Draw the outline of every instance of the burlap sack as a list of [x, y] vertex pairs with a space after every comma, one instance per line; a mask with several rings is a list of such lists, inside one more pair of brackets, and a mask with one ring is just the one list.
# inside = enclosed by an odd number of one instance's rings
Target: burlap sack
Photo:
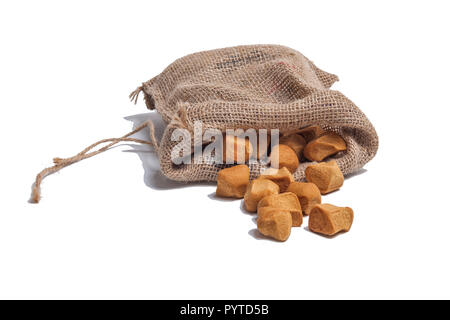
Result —
[[[187, 129], [193, 136], [193, 128], [195, 120], [202, 120], [203, 128], [231, 129], [278, 129], [282, 132], [297, 129], [316, 124], [327, 130], [335, 131], [343, 137], [347, 143], [347, 151], [334, 156], [344, 175], [357, 171], [375, 156], [378, 146], [378, 139], [375, 129], [360, 109], [341, 93], [329, 89], [332, 84], [338, 80], [338, 76], [322, 71], [300, 53], [287, 47], [275, 45], [253, 45], [233, 47], [196, 53], [180, 58], [166, 68], [161, 74], [146, 82], [129, 96], [133, 99], [137, 99], [139, 92], [143, 91], [146, 104], [150, 110], [156, 109], [168, 124], [159, 146], [158, 153], [163, 174], [170, 179], [180, 181], [216, 181], [217, 173], [224, 165], [203, 163], [175, 165], [171, 159], [172, 148], [180, 142], [171, 141], [172, 131], [178, 128]], [[304, 180], [304, 169], [311, 163], [303, 162], [294, 173], [294, 178], [299, 181]], [[261, 173], [262, 163], [250, 164], [251, 178], [257, 177]]]
[[[160, 144], [156, 141], [153, 125], [151, 121], [142, 124], [122, 137], [101, 140], [89, 146], [74, 156], [66, 158], [53, 158], [54, 165], [44, 169], [37, 174], [30, 201], [38, 203], [40, 199], [40, 185], [45, 177], [81, 160], [89, 158], [107, 150], [119, 142], [128, 141], [151, 145], [159, 155], [162, 173], [170, 179], [180, 181], [215, 181], [218, 173], [225, 165], [206, 161], [202, 163], [174, 164], [171, 157], [173, 149], [187, 147], [171, 139], [173, 131], [177, 129], [185, 129], [185, 137], [191, 137], [184, 144], [191, 146], [203, 141], [192, 141], [194, 136], [194, 122], [201, 120], [203, 129], [218, 129], [222, 131], [229, 129], [278, 129], [282, 132], [295, 130], [311, 125], [320, 125], [323, 129], [337, 132], [346, 140], [347, 150], [334, 156], [343, 173], [348, 174], [357, 170], [374, 157], [378, 147], [378, 138], [374, 128], [364, 114], [348, 99], [338, 91], [329, 90], [330, 86], [339, 79], [335, 75], [322, 71], [300, 53], [287, 47], [271, 45], [255, 45], [234, 47], [196, 53], [179, 59], [166, 68], [161, 74], [143, 84], [130, 94], [130, 98], [136, 102], [140, 92], [144, 92], [144, 98], [148, 108], [157, 110], [168, 124]], [[255, 178], [267, 167], [260, 162], [249, 163], [251, 178]], [[150, 141], [133, 138], [132, 135], [146, 127], [150, 129]], [[309, 162], [302, 162], [294, 174], [294, 178], [298, 181], [304, 180], [304, 171]]]

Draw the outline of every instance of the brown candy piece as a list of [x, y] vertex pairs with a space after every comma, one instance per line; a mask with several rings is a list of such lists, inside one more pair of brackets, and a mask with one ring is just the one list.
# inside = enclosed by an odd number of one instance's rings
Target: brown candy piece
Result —
[[344, 181], [344, 177], [335, 160], [332, 160], [328, 162], [323, 162], [316, 164], [311, 165], [306, 168], [305, 171], [306, 180], [316, 185], [322, 194], [326, 194], [339, 189], [343, 185]]
[[335, 154], [341, 151], [346, 150], [346, 142], [338, 134], [334, 133], [328, 133], [308, 143], [304, 149], [303, 154], [308, 160], [313, 161], [321, 161], [327, 157]]
[[218, 172], [217, 180], [217, 184], [216, 195], [222, 197], [239, 198], [243, 198], [249, 183], [249, 170], [248, 166], [244, 165], [237, 165], [232, 167], [223, 169]]
[[311, 231], [322, 234], [330, 236], [335, 234], [341, 231], [349, 231], [351, 227], [353, 222], [354, 214], [352, 209], [348, 207], [339, 207], [329, 204], [321, 204], [315, 206], [311, 211], [309, 219], [309, 223], [308, 227]]
[[306, 141], [301, 135], [297, 134], [291, 134], [289, 135], [283, 136], [279, 139], [279, 143], [283, 145], [286, 145], [293, 149], [299, 159], [306, 145]]
[[280, 144], [273, 147], [270, 156], [270, 160], [272, 168], [281, 168], [286, 167], [291, 173], [295, 172], [299, 165], [299, 161], [297, 156], [294, 150], [286, 145]]
[[266, 179], [270, 180], [274, 182], [279, 186], [280, 190], [280, 192], [285, 192], [288, 187], [290, 183], [294, 182], [294, 179], [292, 175], [287, 168], [284, 167], [280, 169], [272, 168], [267, 169], [262, 173], [258, 179], [263, 178], [261, 179]]
[[292, 224], [292, 219], [291, 215], [288, 211], [277, 208], [267, 207], [258, 210], [257, 227], [262, 234], [270, 237], [280, 241], [285, 241], [289, 238], [291, 230]]
[[266, 196], [279, 193], [279, 186], [274, 182], [270, 180], [258, 178], [250, 182], [245, 193], [244, 198], [244, 205], [247, 211], [252, 212], [257, 212], [257, 206], [259, 201]]
[[314, 126], [309, 126], [304, 128], [297, 131], [297, 133], [301, 135], [305, 138], [306, 142], [309, 142], [315, 139], [325, 133], [325, 132], [321, 127], [317, 125], [312, 125]]
[[292, 226], [297, 227], [301, 226], [303, 221], [302, 210], [300, 203], [296, 195], [290, 192], [285, 193], [267, 196], [260, 200], [258, 204], [258, 214], [261, 209], [265, 207], [270, 207], [277, 208], [281, 210], [290, 212], [292, 219]]
[[291, 192], [295, 194], [298, 198], [304, 215], [309, 215], [312, 208], [317, 204], [321, 204], [321, 195], [320, 191], [317, 186], [313, 183], [297, 182], [293, 182], [288, 186], [287, 192]]
[[253, 148], [248, 138], [243, 138], [231, 135], [224, 135], [223, 144], [223, 163], [240, 163], [248, 161], [253, 151]]

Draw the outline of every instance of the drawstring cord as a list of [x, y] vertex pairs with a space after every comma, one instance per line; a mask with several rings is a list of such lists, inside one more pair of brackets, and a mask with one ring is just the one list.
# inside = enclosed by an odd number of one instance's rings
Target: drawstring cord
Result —
[[138, 99], [140, 93], [143, 89], [144, 84], [142, 84], [142, 86], [137, 87], [137, 89], [130, 93], [129, 97], [131, 101], [135, 104], [137, 103]]
[[[43, 169], [40, 173], [37, 174], [35, 182], [32, 188], [31, 202], [38, 203], [41, 197], [41, 190], [40, 185], [45, 177], [54, 173], [69, 165], [91, 157], [111, 149], [110, 148], [120, 142], [126, 141], [149, 145], [154, 147], [154, 149], [158, 152], [159, 148], [155, 134], [154, 126], [152, 121], [148, 120], [140, 125], [135, 129], [120, 138], [112, 138], [100, 140], [89, 146], [74, 156], [67, 158], [53, 158], [54, 166]], [[143, 140], [134, 138], [130, 138], [130, 136], [140, 131], [148, 126], [150, 133], [150, 142]], [[138, 96], [142, 88], [138, 88], [130, 95], [130, 99], [137, 99]], [[98, 145], [109, 142], [111, 143], [95, 151], [90, 151]]]

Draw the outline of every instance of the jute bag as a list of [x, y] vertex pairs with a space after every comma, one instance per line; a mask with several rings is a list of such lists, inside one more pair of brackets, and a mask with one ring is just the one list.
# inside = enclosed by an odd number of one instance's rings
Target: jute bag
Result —
[[[340, 92], [328, 89], [339, 77], [321, 70], [300, 53], [287, 47], [275, 45], [252, 45], [226, 48], [196, 53], [180, 58], [167, 67], [162, 73], [143, 84], [130, 94], [130, 98], [136, 102], [141, 91], [148, 109], [158, 111], [167, 124], [160, 144], [156, 141], [152, 122], [145, 123], [123, 137], [102, 140], [92, 145], [73, 157], [64, 159], [54, 158], [55, 166], [45, 169], [37, 176], [33, 192], [32, 200], [38, 203], [40, 196], [40, 183], [44, 177], [68, 165], [107, 150], [111, 146], [121, 141], [131, 141], [153, 145], [159, 157], [162, 173], [170, 179], [178, 181], [215, 181], [219, 170], [226, 165], [205, 162], [205, 163], [174, 164], [171, 158], [173, 148], [180, 148], [180, 143], [171, 139], [174, 129], [185, 129], [193, 138], [194, 123], [201, 120], [203, 129], [217, 129], [224, 131], [228, 129], [278, 129], [282, 132], [299, 129], [311, 125], [320, 125], [323, 129], [336, 132], [343, 137], [347, 144], [347, 150], [334, 156], [344, 175], [357, 171], [376, 155], [378, 147], [378, 139], [375, 129], [360, 109]], [[130, 138], [131, 134], [149, 126], [151, 142]], [[257, 177], [266, 165], [259, 162], [249, 164], [252, 179]], [[302, 162], [294, 174], [294, 178], [298, 181], [304, 180], [304, 171], [309, 162]], [[104, 147], [92, 152], [95, 147], [103, 143], [110, 143]]]

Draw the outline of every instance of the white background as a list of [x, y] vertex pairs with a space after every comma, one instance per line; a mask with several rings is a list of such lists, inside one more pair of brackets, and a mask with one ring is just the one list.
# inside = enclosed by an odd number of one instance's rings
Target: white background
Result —
[[[147, 1], [2, 1], [0, 5], [1, 170], [0, 185], [0, 298], [274, 298], [450, 298], [450, 233], [448, 139], [450, 53], [448, 35], [450, 29], [448, 1], [308, 1], [272, 1], [151, 2]], [[342, 91], [364, 111], [377, 129], [380, 140], [379, 152], [362, 173], [347, 179], [341, 191], [324, 197], [325, 202], [352, 207], [356, 214], [351, 232], [329, 239], [296, 227], [287, 242], [281, 243], [259, 238], [253, 216], [240, 210], [240, 201], [221, 201], [214, 198], [214, 184], [185, 185], [168, 181], [158, 173], [158, 163], [150, 148], [124, 145], [67, 168], [43, 181], [43, 200], [37, 205], [28, 203], [32, 183], [36, 173], [50, 164], [53, 157], [71, 156], [98, 139], [121, 136], [150, 115], [141, 99], [136, 107], [128, 101], [128, 94], [138, 85], [156, 75], [175, 59], [193, 52], [235, 45], [257, 43], [282, 44], [297, 49], [325, 70], [339, 75], [341, 81], [332, 88]]]

